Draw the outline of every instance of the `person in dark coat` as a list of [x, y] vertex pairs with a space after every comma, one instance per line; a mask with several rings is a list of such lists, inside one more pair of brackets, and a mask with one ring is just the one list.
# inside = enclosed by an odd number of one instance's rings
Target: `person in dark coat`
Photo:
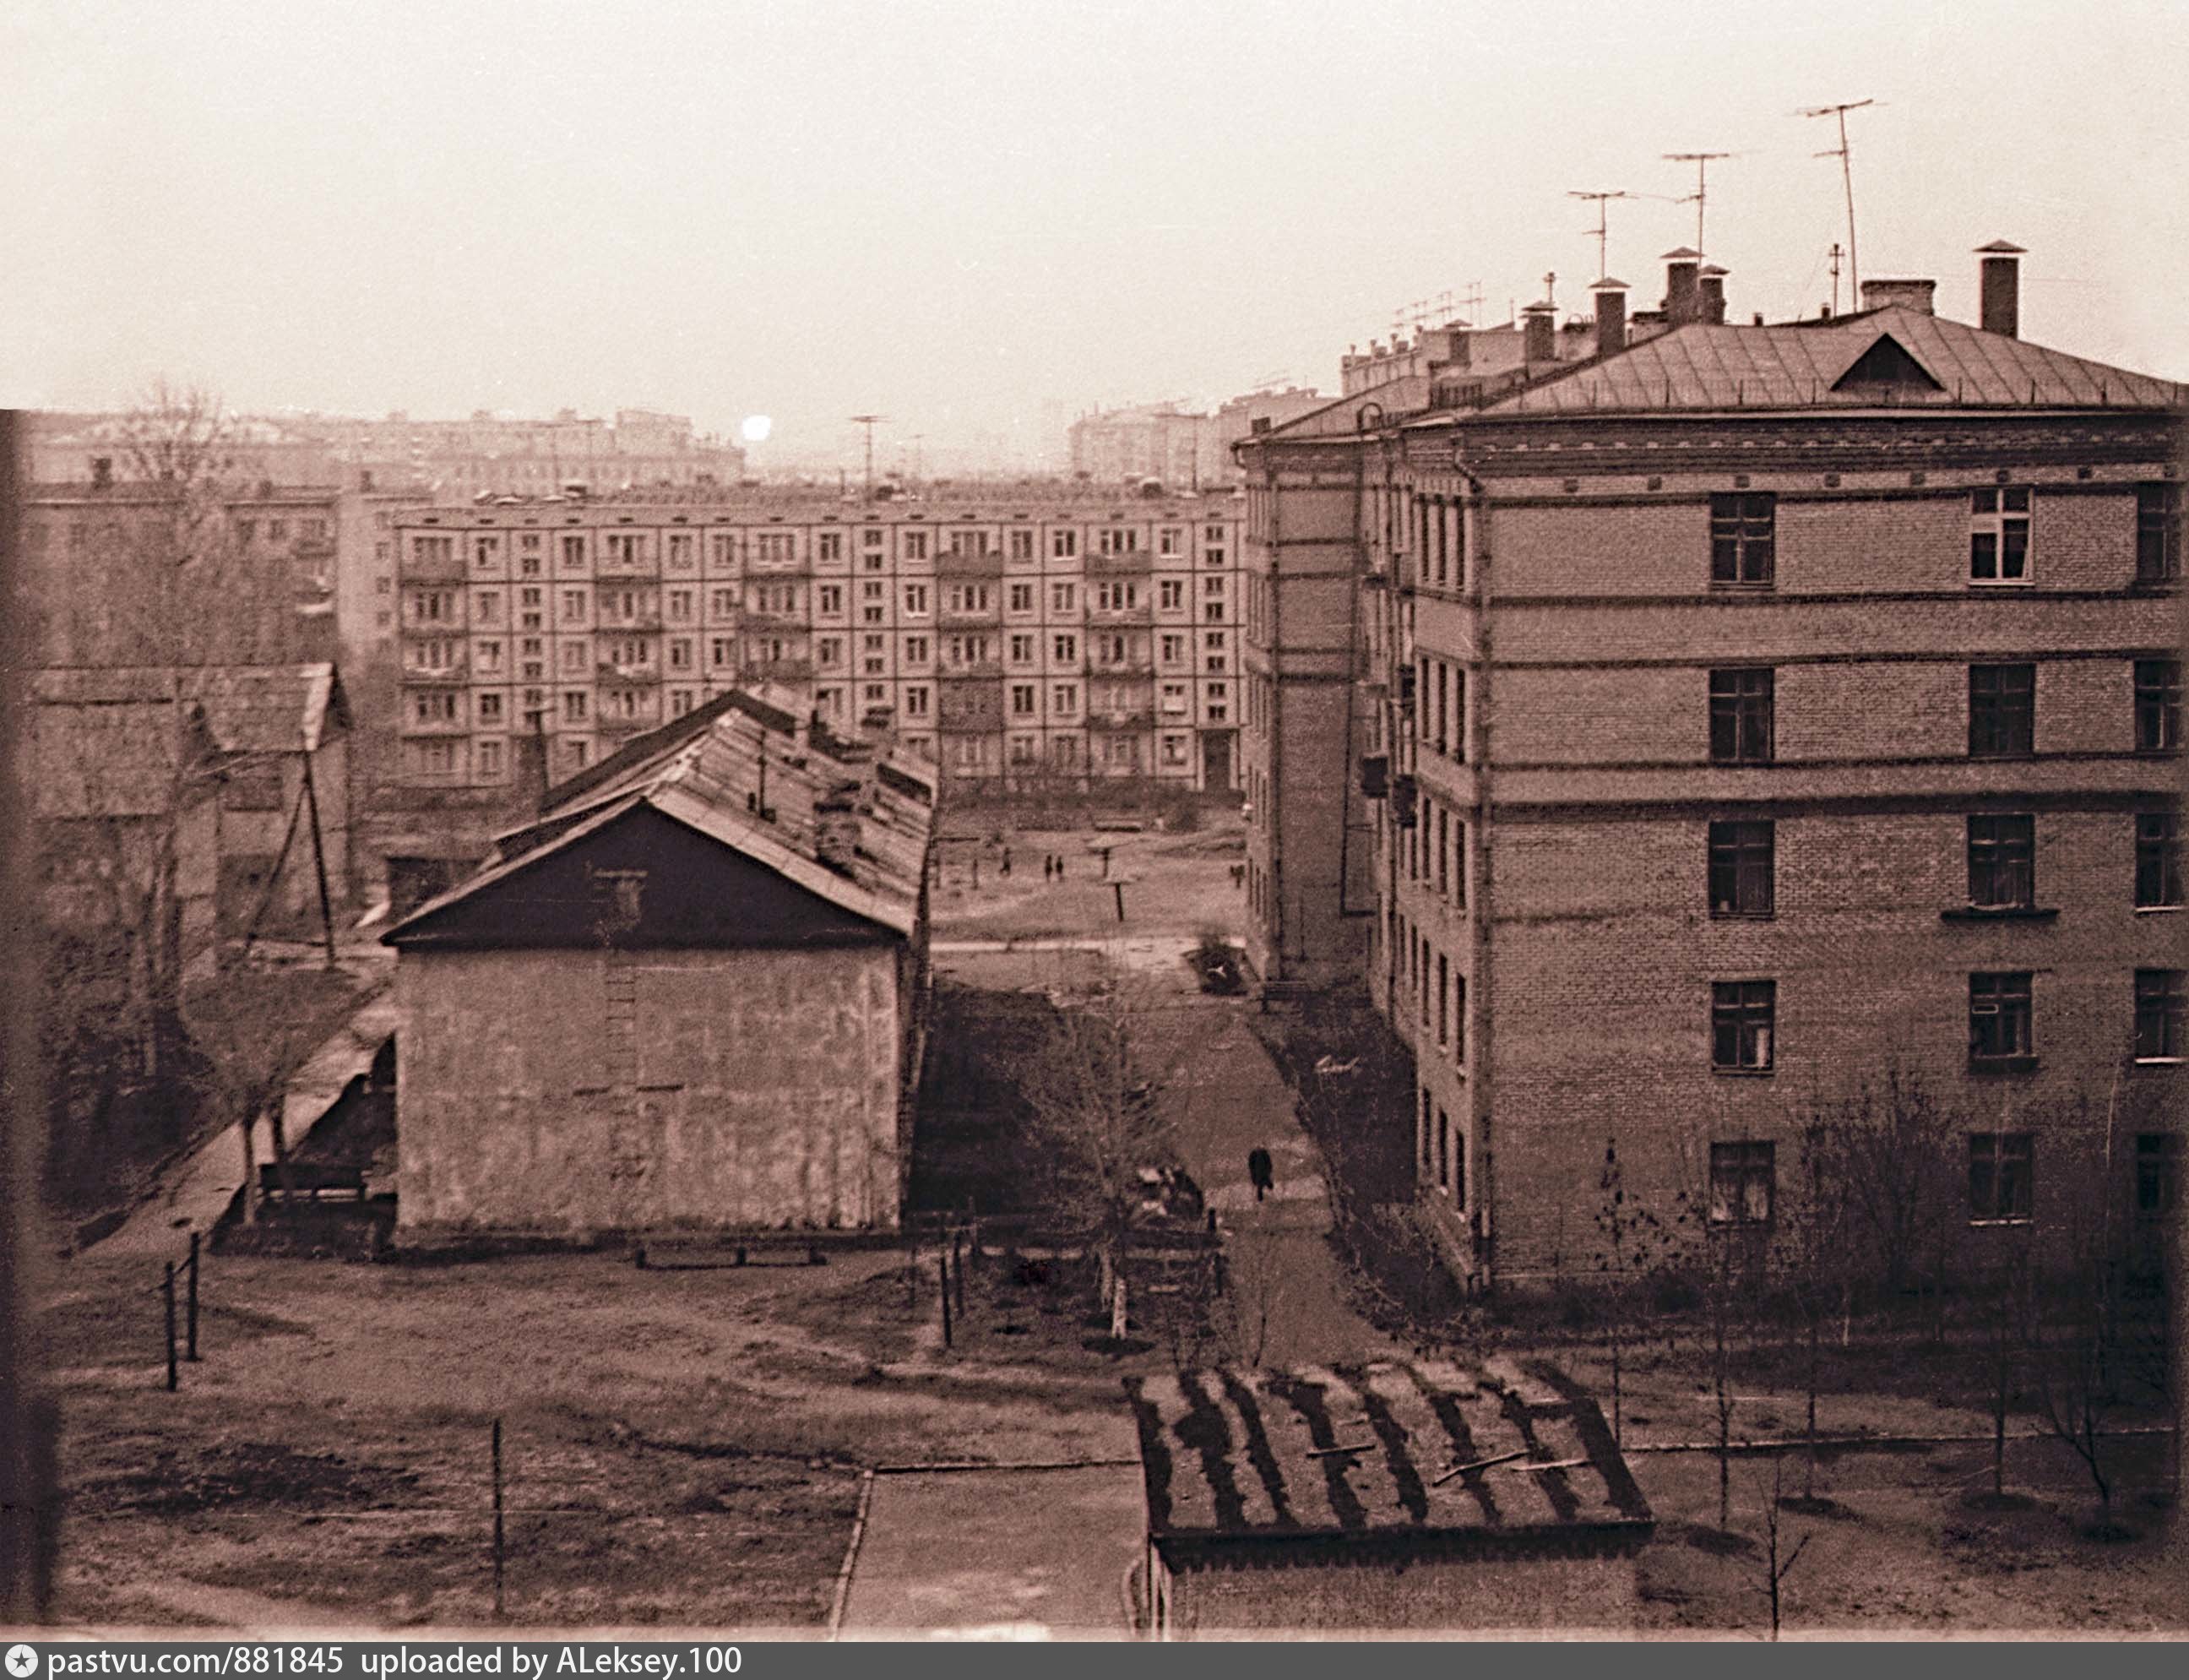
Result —
[[1249, 1152], [1247, 1158], [1247, 1169], [1259, 1203], [1275, 1188], [1272, 1157], [1265, 1148], [1257, 1147]]

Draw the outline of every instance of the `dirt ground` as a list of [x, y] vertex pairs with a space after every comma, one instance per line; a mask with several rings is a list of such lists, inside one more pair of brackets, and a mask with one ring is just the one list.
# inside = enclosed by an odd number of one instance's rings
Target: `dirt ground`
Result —
[[[490, 1423], [505, 1423], [507, 1619], [526, 1624], [818, 1630], [825, 1622], [867, 1466], [1129, 1458], [1136, 1449], [1117, 1378], [1172, 1360], [1158, 1304], [1125, 1359], [1105, 1352], [1083, 1295], [995, 1260], [973, 1277], [953, 1350], [942, 1348], [932, 1253], [922, 1256], [909, 1307], [902, 1253], [876, 1250], [806, 1266], [641, 1272], [615, 1255], [563, 1255], [436, 1266], [218, 1258], [205, 1273], [204, 1360], [164, 1392], [157, 1299], [142, 1268], [85, 1257], [68, 1264], [46, 1326], [60, 1377], [66, 1509], [60, 1613], [71, 1622], [109, 1626], [412, 1626], [480, 1624], [492, 1617]], [[2080, 1468], [2053, 1446], [2016, 1445], [2009, 1463], [2010, 1508], [1983, 1509], [1988, 1449], [1980, 1442], [1838, 1453], [1821, 1467], [1812, 1513], [1785, 1515], [1781, 1543], [1810, 1541], [1785, 1587], [1788, 1632], [1968, 1633], [2006, 1628], [2092, 1633], [2180, 1632], [2189, 1617], [2148, 1499], [2160, 1446], [2152, 1437], [2124, 1445], [2124, 1541], [2092, 1540]], [[1694, 1360], [1676, 1355], [1629, 1377], [1626, 1406], [1636, 1473], [1660, 1521], [1643, 1562], [1643, 1632], [1759, 1632], [1768, 1458], [1736, 1458], [1730, 1532], [1718, 1528], [1715, 1455], [1649, 1449], [1710, 1438]], [[1981, 1434], [1980, 1419], [1894, 1396], [1847, 1392], [1829, 1399], [1825, 1427]], [[1770, 1436], [1799, 1428], [1799, 1396], [1747, 1395], [1737, 1434]], [[1782, 1493], [1802, 1492], [1799, 1456], [1785, 1463]], [[1568, 1366], [1587, 1383], [1604, 1379], [1580, 1355]]]
[[[1212, 927], [1236, 938], [1243, 926], [1244, 899], [1230, 873], [1244, 858], [1243, 831], [1236, 817], [1226, 817], [1191, 834], [1031, 832], [1004, 834], [1001, 842], [954, 840], [942, 843], [933, 907], [938, 939], [1010, 939], [1173, 933], [1191, 936]], [[1061, 857], [1065, 871], [1061, 880], [1044, 875], [1044, 859]], [[1118, 921], [1113, 881], [1123, 883], [1124, 920]], [[1111, 849], [1107, 874], [1098, 846]], [[1010, 851], [1010, 874], [1001, 873], [1004, 850]]]

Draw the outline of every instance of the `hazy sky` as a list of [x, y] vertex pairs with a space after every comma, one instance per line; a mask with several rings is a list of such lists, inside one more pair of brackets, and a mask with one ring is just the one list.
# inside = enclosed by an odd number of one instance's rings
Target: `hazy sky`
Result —
[[[1942, 313], [1972, 319], [1977, 245], [2003, 236], [2024, 246], [2024, 336], [2147, 371], [2188, 377], [2189, 110], [2181, 97], [2186, 0], [1921, 4], [1593, 3], [967, 0], [9, 0], [0, 30], [0, 400], [55, 407], [123, 404], [157, 373], [209, 384], [235, 409], [455, 415], [658, 406], [726, 432], [755, 411], [776, 417], [774, 455], [850, 459], [852, 412], [882, 412], [885, 452], [923, 433], [929, 456], [994, 435], [1028, 449], [1084, 406], [1168, 397], [1216, 400], [1276, 376], [1334, 389], [1337, 356], [1412, 300], [1479, 282], [1496, 320], [1557, 271], [1559, 303], [1582, 308], [1597, 258], [1579, 189], [1679, 196], [1694, 177], [1661, 153], [1713, 150], [1708, 243], [1736, 318], [1814, 312], [1845, 218], [1830, 124], [1794, 116], [1804, 105], [1875, 98], [1851, 119], [1864, 272], [1936, 276]], [[1649, 308], [1662, 292], [1661, 251], [1694, 239], [1693, 207], [1644, 198], [1611, 205], [1610, 266]]]

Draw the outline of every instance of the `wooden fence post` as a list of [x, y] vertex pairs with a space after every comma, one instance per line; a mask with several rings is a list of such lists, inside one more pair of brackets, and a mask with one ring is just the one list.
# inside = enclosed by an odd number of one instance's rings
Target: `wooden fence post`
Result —
[[201, 1233], [195, 1230], [191, 1232], [188, 1270], [186, 1326], [186, 1360], [189, 1362], [199, 1362], [198, 1334], [199, 1315], [199, 1280], [201, 1253]]
[[962, 1321], [964, 1312], [964, 1273], [962, 1253], [962, 1232], [953, 1232], [951, 1249], [950, 1267], [954, 1281], [957, 1314]]
[[171, 1261], [166, 1263], [162, 1288], [164, 1309], [166, 1353], [166, 1387], [171, 1392], [177, 1391], [178, 1385], [176, 1298], [175, 1293], [175, 1264]]
[[949, 1265], [947, 1255], [939, 1252], [937, 1260], [941, 1287], [942, 1336], [947, 1350], [953, 1346], [953, 1322], [951, 1308]]
[[493, 1524], [493, 1598], [495, 1619], [499, 1621], [504, 1619], [505, 1534], [502, 1439], [502, 1420], [497, 1417], [493, 1422], [491, 1437]]

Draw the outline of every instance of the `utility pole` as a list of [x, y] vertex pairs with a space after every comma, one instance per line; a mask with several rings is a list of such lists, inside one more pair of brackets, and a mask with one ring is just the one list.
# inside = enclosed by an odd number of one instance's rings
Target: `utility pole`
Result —
[[1603, 192], [1569, 191], [1567, 195], [1594, 203], [1597, 208], [1598, 223], [1592, 233], [1598, 245], [1599, 262], [1599, 280], [1609, 277], [1607, 254], [1608, 250], [1607, 208], [1609, 201], [1626, 199], [1629, 195], [1623, 191]]
[[852, 422], [863, 426], [865, 430], [865, 461], [864, 496], [866, 501], [872, 503], [874, 487], [874, 426], [887, 419], [884, 415], [868, 414], [851, 417]]
[[1856, 308], [1860, 307], [1859, 273], [1854, 203], [1852, 186], [1851, 151], [1845, 120], [1848, 111], [1871, 106], [1875, 101], [1866, 99], [1804, 109], [1800, 114], [1807, 117], [1834, 116], [1836, 120], [1840, 144], [1837, 148], [1816, 153], [1819, 157], [1837, 156], [1841, 161], [1847, 219], [1847, 257], [1850, 282], [1850, 302]]
[[[1694, 162], [1698, 169], [1698, 183], [1696, 193], [1691, 196], [1697, 212], [1697, 232], [1695, 247], [1699, 257], [1706, 252], [1704, 238], [1707, 164], [1711, 161], [1728, 159], [1736, 155], [1728, 153], [1688, 152], [1663, 155], [1666, 161]], [[1681, 199], [1677, 202], [1688, 202], [1689, 199]]]

